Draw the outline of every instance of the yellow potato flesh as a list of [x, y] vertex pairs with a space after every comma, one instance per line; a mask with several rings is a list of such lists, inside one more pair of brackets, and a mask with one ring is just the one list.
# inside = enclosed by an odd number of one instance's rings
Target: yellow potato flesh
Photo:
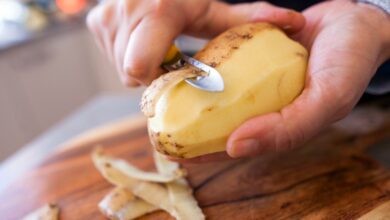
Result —
[[170, 155], [185, 158], [190, 158], [225, 150], [226, 142], [230, 134], [241, 124], [252, 117], [278, 111], [293, 101], [300, 93], [304, 87], [305, 75], [307, 63], [307, 52], [305, 48], [290, 39], [277, 28], [268, 28], [254, 33], [249, 40], [242, 41], [237, 49], [232, 52], [229, 57], [221, 61], [216, 68], [222, 75], [225, 83], [225, 90], [220, 93], [211, 93], [194, 88], [183, 82], [164, 92], [158, 101], [155, 110], [155, 116], [149, 119], [148, 125], [152, 140], [160, 152]]

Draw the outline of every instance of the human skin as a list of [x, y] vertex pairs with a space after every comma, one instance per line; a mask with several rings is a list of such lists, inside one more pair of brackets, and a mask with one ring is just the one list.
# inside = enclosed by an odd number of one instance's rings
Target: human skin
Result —
[[244, 157], [257, 155], [270, 151], [281, 151], [290, 149], [300, 146], [326, 127], [346, 116], [356, 104], [366, 89], [370, 80], [374, 75], [378, 67], [390, 57], [390, 16], [375, 7], [365, 4], [358, 4], [345, 0], [327, 1], [309, 8], [303, 12], [306, 19], [306, 26], [294, 38], [299, 41], [310, 50], [310, 55], [305, 89], [295, 101], [280, 111], [251, 119], [233, 132], [228, 141], [227, 152], [232, 157]]
[[[304, 18], [298, 13], [261, 3], [232, 6], [212, 1], [198, 1], [202, 3], [188, 6], [191, 10], [178, 13], [178, 18], [186, 17], [183, 24], [174, 23], [179, 19], [161, 19], [153, 22], [154, 16], [160, 17], [170, 17], [168, 10], [177, 11], [179, 6], [159, 6], [168, 12], [160, 12], [150, 15], [148, 19], [142, 18], [138, 25], [145, 25], [131, 29], [131, 36], [122, 40], [117, 40], [122, 35], [112, 31], [125, 32], [126, 28], [106, 28], [115, 26], [112, 20], [99, 33], [96, 21], [97, 17], [102, 9], [96, 9], [88, 18], [89, 26], [108, 55], [115, 62], [122, 79], [129, 86], [136, 86], [140, 84], [147, 84], [161, 73], [159, 66], [172, 41], [178, 34], [183, 32], [205, 37], [212, 37], [232, 26], [247, 22], [266, 21], [276, 24], [290, 33], [300, 31], [292, 37], [301, 43], [310, 50], [310, 55], [305, 88], [300, 96], [292, 103], [279, 112], [268, 114], [250, 119], [233, 132], [228, 140], [226, 153], [219, 153], [189, 160], [183, 162], [204, 162], [230, 158], [258, 156], [267, 152], [277, 152], [292, 149], [300, 146], [322, 130], [334, 122], [346, 116], [356, 104], [379, 66], [390, 57], [390, 17], [379, 9], [366, 4], [359, 4], [346, 0], [333, 0], [312, 6], [303, 12]], [[180, 1], [155, 1], [162, 5], [168, 2], [182, 2]], [[170, 33], [165, 35], [163, 30], [158, 30], [161, 25]], [[105, 17], [113, 17], [113, 12], [108, 13], [106, 8]], [[158, 40], [159, 44], [150, 44]], [[126, 50], [114, 49], [126, 47]], [[149, 67], [143, 67], [145, 61]], [[154, 38], [161, 35], [165, 37]], [[154, 45], [152, 49], [147, 46]], [[139, 2], [127, 0], [127, 2]]]
[[221, 2], [209, 0], [109, 0], [95, 7], [89, 14], [87, 18], [87, 24], [101, 48], [115, 66], [123, 83], [130, 87], [142, 85], [148, 85], [163, 72], [160, 66], [166, 53], [176, 37], [183, 32], [194, 36], [211, 38], [231, 27], [248, 22], [258, 22], [263, 21], [272, 23], [291, 33], [298, 31], [304, 26], [304, 17], [299, 13], [294, 11], [273, 6], [264, 2], [260, 2], [252, 4], [243, 4], [232, 6]]

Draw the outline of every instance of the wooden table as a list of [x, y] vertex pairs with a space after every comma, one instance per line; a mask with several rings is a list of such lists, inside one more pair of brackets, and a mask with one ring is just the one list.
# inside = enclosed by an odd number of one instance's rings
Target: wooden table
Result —
[[[390, 138], [390, 110], [385, 106], [381, 107], [362, 107], [345, 120], [331, 127], [305, 146], [290, 152], [266, 155], [257, 158], [196, 165], [185, 165], [189, 172], [189, 180], [194, 189], [195, 195], [208, 219], [358, 219], [390, 219], [390, 171], [364, 153], [367, 147], [385, 138]], [[67, 143], [58, 151], [44, 160], [38, 167], [32, 168], [30, 172], [19, 179], [0, 194], [0, 218], [7, 220], [19, 219], [27, 213], [48, 202], [56, 202], [59, 206], [61, 219], [104, 219], [97, 209], [97, 202], [113, 187], [102, 178], [93, 166], [90, 157], [91, 150], [97, 145], [102, 145], [109, 154], [124, 158], [143, 169], [154, 169], [145, 121], [141, 116], [125, 120], [92, 130]], [[146, 216], [141, 219], [170, 219], [169, 214], [159, 211]]]

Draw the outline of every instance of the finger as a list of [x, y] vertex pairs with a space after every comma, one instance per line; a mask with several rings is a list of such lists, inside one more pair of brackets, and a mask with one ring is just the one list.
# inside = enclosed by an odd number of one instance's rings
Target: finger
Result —
[[106, 3], [106, 5], [104, 13], [104, 22], [99, 23], [101, 24], [100, 28], [102, 29], [103, 37], [103, 43], [108, 57], [113, 64], [114, 62], [114, 42], [118, 28], [119, 20], [118, 16], [116, 12], [116, 6], [115, 1], [110, 1]]
[[204, 18], [202, 18], [192, 26], [187, 29], [188, 33], [203, 37], [212, 37], [222, 32], [231, 27], [250, 22], [269, 22], [283, 29], [289, 33], [294, 33], [302, 29], [305, 24], [305, 18], [301, 13], [288, 9], [274, 6], [268, 3], [262, 2], [243, 4], [239, 4], [232, 6], [219, 2], [213, 2]]
[[206, 155], [193, 158], [187, 159], [172, 157], [168, 156], [168, 159], [182, 164], [193, 164], [206, 163], [224, 161], [233, 159], [225, 152], [216, 152], [218, 153], [214, 153]]
[[333, 121], [339, 119], [334, 109], [338, 109], [336, 99], [332, 99], [320, 86], [313, 83], [312, 82], [294, 102], [277, 113], [273, 113], [253, 118], [246, 122], [235, 131], [233, 132], [228, 141], [227, 148], [228, 154], [232, 157], [247, 157], [260, 154], [267, 152], [276, 152], [291, 149], [300, 145], [316, 134], [325, 125], [329, 124]]
[[142, 84], [147, 85], [162, 72], [160, 66], [170, 46], [175, 38], [183, 30], [184, 22], [180, 16], [180, 12], [176, 11], [174, 7], [170, 8], [162, 9], [159, 11], [151, 13], [145, 16], [131, 34], [129, 42], [126, 49], [124, 63], [124, 70], [129, 76], [139, 80]]
[[100, 46], [112, 62], [113, 60], [112, 47], [115, 36], [117, 25], [115, 13], [115, 1], [108, 1], [103, 4], [99, 5], [92, 10], [87, 18], [87, 24], [90, 28], [95, 34], [95, 36], [98, 40]]
[[115, 63], [115, 66], [121, 78], [121, 79], [125, 77], [125, 73], [123, 71], [123, 63], [125, 47], [126, 47], [131, 31], [127, 26], [126, 22], [122, 22], [122, 23], [119, 28], [114, 41], [113, 52], [114, 59]]
[[123, 66], [125, 53], [126, 49], [131, 33], [138, 24], [146, 11], [142, 9], [145, 7], [138, 1], [134, 0], [130, 1], [126, 0], [120, 0], [117, 5], [117, 11], [116, 13], [120, 19], [117, 20], [120, 24], [114, 41], [113, 52], [115, 63], [116, 68], [120, 76], [122, 83], [130, 87], [135, 87], [140, 85], [136, 80], [128, 76], [124, 71]]
[[289, 9], [274, 6], [270, 4], [266, 3], [259, 3], [254, 7], [250, 7], [246, 6], [248, 11], [247, 14], [251, 15], [250, 22], [269, 22], [281, 28], [289, 33], [295, 33], [301, 30], [305, 25], [305, 17], [300, 13], [296, 11]]
[[128, 22], [124, 22], [119, 29], [116, 36], [114, 43], [114, 51], [113, 51], [115, 63], [116, 68], [119, 74], [121, 80], [123, 84], [129, 87], [135, 87], [141, 85], [135, 79], [131, 77], [126, 73], [124, 71], [123, 66], [126, 47], [128, 43], [130, 36], [132, 30], [136, 24], [130, 24], [129, 26]]
[[100, 31], [99, 25], [98, 23], [100, 14], [96, 7], [89, 12], [87, 17], [86, 22], [88, 28], [91, 32], [101, 52], [105, 52], [105, 47], [104, 49], [102, 34]]
[[113, 51], [113, 47], [114, 41], [116, 34], [116, 26], [105, 27], [101, 26], [100, 27], [100, 31], [102, 34], [103, 45], [107, 56], [112, 63], [116, 63], [115, 62]]

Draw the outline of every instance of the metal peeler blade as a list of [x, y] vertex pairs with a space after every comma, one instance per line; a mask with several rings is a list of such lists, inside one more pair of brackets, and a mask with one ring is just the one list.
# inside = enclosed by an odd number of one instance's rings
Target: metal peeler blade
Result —
[[199, 76], [195, 78], [190, 78], [185, 80], [186, 82], [192, 86], [206, 91], [215, 92], [222, 92], [224, 89], [224, 82], [222, 77], [219, 72], [215, 69], [191, 57], [187, 56], [183, 54], [182, 57], [184, 61], [197, 68], [207, 73], [207, 75], [203, 76]]
[[185, 79], [188, 84], [198, 89], [204, 90], [210, 92], [220, 92], [224, 91], [224, 81], [220, 73], [214, 68], [191, 57], [184, 54], [174, 45], [172, 45], [167, 54], [162, 65], [162, 67], [170, 71], [176, 70], [182, 67], [186, 63], [187, 63], [201, 70], [207, 74], [198, 77]]

